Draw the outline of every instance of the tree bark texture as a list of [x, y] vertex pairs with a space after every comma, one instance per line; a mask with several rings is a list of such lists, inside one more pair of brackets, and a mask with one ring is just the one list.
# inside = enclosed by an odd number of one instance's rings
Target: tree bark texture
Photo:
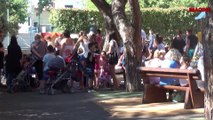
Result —
[[205, 119], [208, 120], [213, 120], [213, 11], [213, 1], [211, 0], [209, 0], [209, 5], [211, 8], [211, 12], [207, 13], [207, 24], [205, 30], [203, 43], [204, 51], [204, 59], [205, 77], [205, 92], [204, 96], [205, 106]]
[[125, 6], [127, 2], [127, 0], [113, 0], [112, 5], [112, 14], [116, 27], [120, 34], [122, 38], [124, 45], [125, 60], [126, 66], [125, 65], [126, 75], [126, 89], [131, 92], [133, 91], [137, 91], [141, 89], [141, 76], [138, 70], [137, 71], [137, 67], [141, 65], [142, 44], [141, 42], [140, 31], [140, 9], [139, 5], [138, 0], [129, 0], [129, 1], [131, 8], [132, 15], [131, 19], [132, 23], [128, 20], [126, 15], [125, 12]]
[[[119, 40], [121, 39], [119, 32], [118, 32], [114, 23], [113, 20], [111, 8], [111, 5], [109, 4], [104, 0], [91, 0], [95, 5], [98, 9], [102, 15], [104, 19], [106, 27], [105, 31], [106, 35], [106, 36], [103, 49], [104, 50], [106, 51], [107, 47], [107, 45], [109, 42], [108, 35], [113, 32], [115, 32], [116, 33], [118, 38], [117, 40]], [[120, 41], [116, 41], [118, 42]]]

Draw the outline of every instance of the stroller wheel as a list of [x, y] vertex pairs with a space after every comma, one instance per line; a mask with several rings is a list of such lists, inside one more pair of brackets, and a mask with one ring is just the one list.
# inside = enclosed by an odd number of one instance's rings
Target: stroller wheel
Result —
[[54, 95], [55, 93], [53, 88], [51, 88], [51, 95]]
[[54, 95], [54, 89], [52, 88], [48, 88], [47, 93], [49, 95]]
[[61, 92], [64, 93], [73, 93], [72, 87], [71, 87], [67, 85], [65, 87], [61, 89]]

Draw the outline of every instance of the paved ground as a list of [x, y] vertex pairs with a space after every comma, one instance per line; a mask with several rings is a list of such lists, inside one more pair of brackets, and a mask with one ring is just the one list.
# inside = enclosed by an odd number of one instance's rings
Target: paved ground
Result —
[[197, 120], [204, 119], [203, 114], [203, 109], [183, 110], [183, 103], [165, 103], [145, 104], [141, 104], [141, 93], [128, 93], [121, 91], [98, 91], [100, 92], [91, 93], [79, 92], [71, 94], [63, 94], [59, 93], [55, 95], [40, 95], [36, 92], [30, 92], [10, 94], [4, 93], [0, 93], [0, 120], [147, 120], [151, 119], [164, 120], [177, 120], [184, 119], [188, 120], [190, 119]]
[[35, 92], [33, 92], [28, 93], [17, 93], [13, 94], [1, 93], [0, 96], [0, 120], [110, 120], [112, 119], [110, 114], [102, 108], [102, 107], [95, 103], [95, 101], [90, 93], [78, 93], [68, 94], [46, 95], [39, 95], [39, 94]]

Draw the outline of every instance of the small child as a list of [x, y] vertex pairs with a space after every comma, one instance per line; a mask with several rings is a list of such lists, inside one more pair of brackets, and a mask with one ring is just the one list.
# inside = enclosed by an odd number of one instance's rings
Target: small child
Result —
[[100, 61], [99, 63], [100, 60], [100, 56], [102, 55], [99, 54], [95, 54], [94, 58], [95, 56], [95, 67], [94, 71], [95, 75], [95, 80], [94, 85], [95, 89], [99, 89], [99, 83], [100, 69]]
[[180, 65], [180, 69], [191, 69], [189, 68], [190, 64], [190, 58], [187, 56], [183, 56], [180, 61], [181, 67]]
[[92, 42], [88, 44], [88, 47], [90, 51], [89, 50], [88, 55], [86, 60], [86, 64], [85, 73], [87, 85], [85, 86], [88, 87], [89, 90], [92, 90], [93, 86], [93, 82], [95, 77], [94, 71], [95, 67], [95, 55], [96, 47], [94, 43]]
[[46, 80], [48, 80], [48, 74], [49, 66], [48, 65], [50, 61], [54, 58], [55, 58], [55, 55], [53, 46], [49, 45], [48, 47], [47, 45], [47, 53], [44, 55], [43, 60], [44, 67], [43, 70], [43, 78], [40, 82], [40, 87], [39, 85], [40, 91], [40, 93], [43, 94], [44, 93], [44, 89]]
[[21, 66], [23, 70], [26, 70], [30, 64], [30, 56], [26, 54], [23, 54], [22, 57], [21, 61], [20, 59]]
[[107, 83], [110, 84], [111, 82], [110, 83], [111, 77], [110, 73], [109, 64], [107, 58], [106, 53], [107, 52], [103, 51], [101, 53], [99, 64], [100, 62], [100, 73], [99, 80], [104, 83], [104, 87], [107, 87]]
[[[192, 69], [190, 66], [190, 58], [187, 56], [183, 56], [180, 61], [181, 67], [180, 65], [180, 69]], [[188, 81], [184, 79], [180, 79], [179, 82], [181, 86], [188, 86]]]

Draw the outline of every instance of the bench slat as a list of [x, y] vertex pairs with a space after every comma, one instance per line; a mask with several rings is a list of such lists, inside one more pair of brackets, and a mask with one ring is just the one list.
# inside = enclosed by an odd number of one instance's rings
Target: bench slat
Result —
[[138, 67], [137, 69], [144, 72], [148, 71], [149, 72], [153, 72], [151, 71], [155, 72], [168, 73], [179, 73], [188, 74], [186, 73], [193, 74], [197, 74], [199, 71], [196, 69], [190, 69], [192, 70], [185, 69], [171, 68], [160, 68], [146, 67]]
[[[143, 74], [144, 75], [148, 77], [159, 77], [172, 78], [187, 79], [187, 77], [188, 79], [187, 74], [180, 74], [172, 73], [174, 74], [168, 73], [156, 73], [152, 72], [154, 73], [146, 72], [142, 72]], [[193, 77], [192, 75], [193, 79], [194, 80], [198, 80], [201, 78], [199, 77], [194, 75]]]
[[178, 86], [168, 85], [163, 86], [157, 85], [156, 84], [157, 87], [166, 89], [173, 90], [186, 91], [189, 87]]

